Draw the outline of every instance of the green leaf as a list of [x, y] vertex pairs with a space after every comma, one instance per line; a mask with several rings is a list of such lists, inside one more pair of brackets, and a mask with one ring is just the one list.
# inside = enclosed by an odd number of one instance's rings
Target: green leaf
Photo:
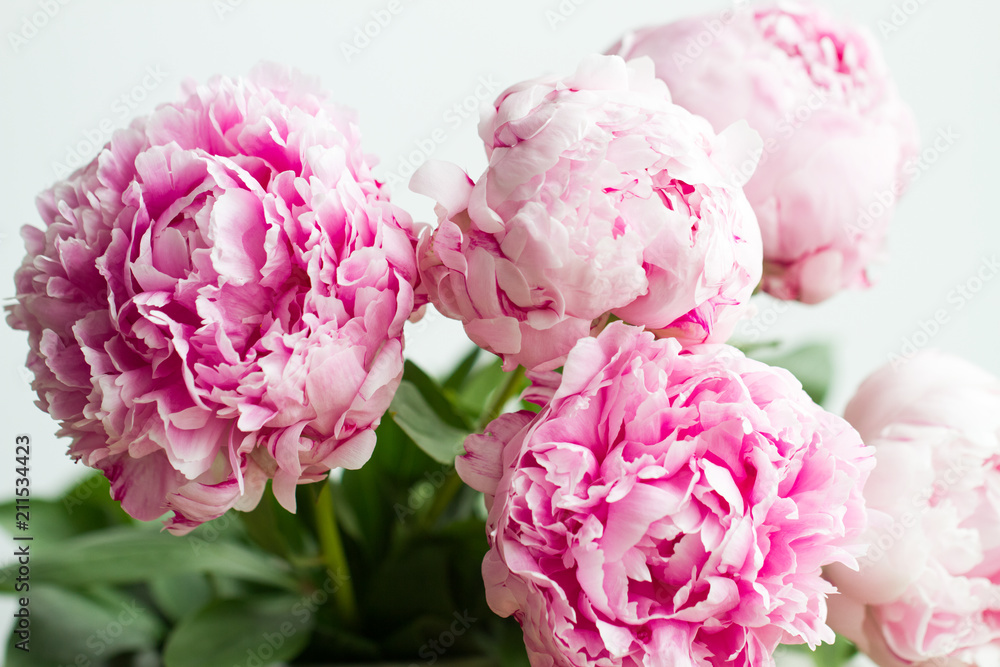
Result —
[[219, 667], [223, 665], [250, 664], [252, 656], [256, 658], [256, 663], [267, 665], [295, 659], [307, 645], [313, 628], [314, 615], [307, 598], [286, 595], [216, 601], [181, 620], [167, 639], [164, 650], [164, 667]]
[[408, 624], [417, 616], [429, 614], [441, 617], [449, 616], [457, 605], [451, 595], [449, 557], [445, 542], [424, 539], [410, 542], [381, 562], [360, 603], [365, 618], [379, 618], [379, 630], [391, 635], [392, 630]]
[[337, 656], [337, 664], [343, 667], [364, 667], [378, 661], [382, 654], [382, 650], [378, 642], [368, 638], [354, 631], [349, 631], [331, 623], [324, 623], [321, 618], [317, 623], [309, 649], [311, 655], [316, 655], [318, 661], [323, 656]]
[[[427, 659], [428, 654], [440, 658], [446, 653], [448, 658], [441, 660], [441, 665], [455, 665], [464, 664], [500, 667], [496, 662], [479, 657], [478, 637], [475, 633], [475, 624], [485, 617], [472, 615], [459, 611], [443, 614], [423, 614], [407, 620], [407, 623], [387, 637], [379, 640], [385, 660], [405, 661], [404, 664], [411, 664], [414, 654]], [[446, 635], [453, 643], [446, 648], [437, 642]]]
[[846, 664], [857, 652], [857, 648], [853, 643], [838, 634], [834, 644], [822, 644], [816, 648], [814, 658], [818, 667], [840, 667]]
[[447, 541], [446, 551], [449, 560], [450, 584], [454, 599], [470, 606], [474, 613], [492, 617], [485, 601], [485, 590], [483, 585], [482, 562], [488, 550], [485, 523], [482, 519], [470, 518], [460, 521], [452, 521], [436, 534], [437, 539]]
[[204, 575], [196, 573], [187, 573], [166, 577], [158, 577], [149, 581], [149, 589], [153, 600], [164, 616], [175, 622], [183, 617], [192, 613], [209, 602], [213, 596], [212, 587]]
[[131, 517], [122, 509], [121, 504], [112, 497], [109, 483], [102, 473], [97, 472], [80, 481], [66, 492], [60, 500], [68, 516], [72, 518], [73, 523], [81, 526], [80, 534], [103, 528], [141, 523]]
[[[32, 581], [70, 587], [100, 583], [133, 583], [144, 582], [156, 577], [192, 573], [213, 574], [297, 590], [296, 581], [291, 577], [287, 564], [280, 560], [232, 542], [220, 539], [212, 542], [193, 536], [181, 537], [132, 528], [113, 528], [66, 540], [59, 550], [34, 555], [31, 563]], [[0, 592], [13, 592], [15, 564], [0, 570]]]
[[[60, 501], [54, 501], [32, 498], [30, 505], [29, 523], [32, 536], [43, 544], [50, 544], [87, 531], [86, 525], [91, 521], [83, 520], [79, 526], [74, 522]], [[0, 516], [7, 517], [13, 517], [15, 513], [16, 501], [11, 501], [0, 504]], [[12, 534], [13, 523], [4, 522], [2, 526], [5, 531]]]
[[465, 356], [443, 383], [442, 387], [443, 393], [454, 392], [458, 392], [462, 387], [475, 366], [482, 348], [476, 346]]
[[[332, 483], [331, 494], [336, 505], [336, 513], [343, 529], [361, 548], [367, 561], [378, 558], [385, 550], [392, 521], [392, 507], [391, 490], [384, 486], [385, 481], [370, 461], [360, 469], [344, 471], [341, 480]], [[376, 453], [381, 445], [376, 444]], [[385, 420], [383, 424], [391, 420]]]
[[456, 427], [446, 422], [435, 412], [417, 387], [408, 381], [402, 381], [390, 406], [390, 414], [393, 419], [420, 448], [436, 461], [445, 464], [453, 463], [456, 456], [463, 452], [463, 442], [468, 433], [466, 429]]
[[404, 365], [404, 372], [403, 381], [412, 384], [419, 392], [427, 404], [442, 421], [459, 429], [466, 430], [470, 427], [470, 423], [455, 409], [450, 400], [446, 397], [438, 383], [411, 361], [406, 361]]
[[293, 554], [303, 554], [311, 543], [305, 518], [299, 514], [293, 514], [281, 506], [271, 491], [271, 482], [269, 481], [261, 500], [252, 511], [238, 513], [239, 518], [251, 540], [265, 550], [286, 559]]
[[455, 393], [454, 398], [457, 406], [473, 420], [477, 420], [485, 409], [491, 398], [503, 385], [505, 374], [502, 368], [502, 362], [498, 357], [491, 362], [474, 370], [463, 384], [460, 390]]
[[377, 627], [370, 629], [376, 633], [385, 659], [413, 657], [422, 645], [446, 631], [455, 620], [455, 613], [477, 619], [467, 636], [456, 644], [454, 656], [472, 652], [472, 640], [487, 632], [494, 615], [488, 608], [482, 581], [481, 562], [488, 548], [483, 521], [467, 520], [450, 523], [437, 533], [414, 535], [386, 557], [373, 577], [360, 602], [365, 618], [377, 620]]
[[21, 663], [35, 665], [50, 661], [71, 665], [101, 662], [115, 655], [155, 647], [164, 633], [164, 628], [156, 612], [141, 599], [111, 588], [97, 588], [86, 591], [74, 591], [32, 583], [30, 595], [31, 629], [30, 648], [31, 661]]
[[810, 343], [791, 350], [761, 346], [746, 354], [770, 365], [787, 369], [800, 381], [807, 394], [818, 404], [822, 404], [826, 397], [833, 374], [833, 362], [831, 348], [825, 343]]
[[774, 655], [779, 664], [788, 660], [787, 656], [799, 656], [804, 657], [818, 667], [841, 667], [849, 662], [858, 651], [855, 645], [841, 635], [837, 635], [834, 644], [822, 644], [813, 649], [805, 644], [782, 644], [777, 647]]
[[381, 483], [389, 482], [395, 487], [404, 490], [410, 488], [414, 482], [425, 478], [426, 474], [442, 468], [442, 464], [423, 451], [397, 423], [394, 419], [390, 418], [382, 421], [376, 433], [377, 443], [373, 456], [364, 467], [371, 467], [373, 472], [386, 479]]
[[496, 656], [496, 662], [504, 667], [529, 667], [530, 663], [528, 658], [522, 630], [520, 626], [513, 617], [493, 619], [493, 630], [489, 636], [490, 642], [487, 646], [487, 654]]
[[[8, 639], [6, 655], [3, 664], [7, 667], [65, 667], [65, 663], [55, 660], [43, 658], [34, 651], [27, 652], [16, 648], [14, 644], [18, 639], [12, 636]], [[103, 661], [91, 661], [88, 667], [105, 667], [106, 663]]]
[[193, 542], [197, 540], [210, 543], [221, 540], [229, 542], [239, 542], [246, 535], [245, 527], [240, 519], [244, 513], [232, 510], [215, 519], [201, 524], [189, 533], [181, 538]]
[[339, 481], [331, 481], [331, 497], [336, 509], [336, 514], [340, 527], [346, 535], [358, 542], [364, 542], [365, 525], [359, 517], [357, 509], [354, 505], [355, 499], [346, 492], [343, 484]]

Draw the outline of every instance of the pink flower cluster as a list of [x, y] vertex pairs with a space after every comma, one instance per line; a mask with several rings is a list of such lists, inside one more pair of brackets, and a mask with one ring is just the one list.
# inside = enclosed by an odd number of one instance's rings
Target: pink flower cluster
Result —
[[743, 118], [763, 136], [763, 150], [758, 168], [750, 161], [744, 170], [750, 179], [745, 188], [760, 225], [764, 252], [764, 289], [777, 297], [816, 303], [844, 288], [870, 286], [869, 266], [884, 254], [885, 236], [895, 204], [908, 182], [907, 161], [916, 155], [918, 140], [916, 123], [909, 107], [899, 98], [876, 41], [866, 30], [836, 20], [809, 2], [784, 2], [771, 6], [741, 7], [718, 16], [695, 17], [629, 34], [612, 50], [627, 58], [647, 56], [655, 60], [657, 76], [666, 82], [676, 103], [708, 119], [717, 130]]
[[[351, 114], [327, 101], [314, 83], [281, 68], [262, 67], [247, 79], [216, 78], [118, 132], [95, 160], [38, 198], [45, 229], [24, 228], [28, 254], [16, 275], [17, 297], [7, 321], [28, 333], [38, 403], [61, 423], [72, 457], [104, 472], [126, 511], [144, 521], [172, 512], [166, 527], [179, 535], [231, 509], [253, 509], [269, 481], [280, 504], [294, 512], [296, 485], [323, 479], [332, 468], [358, 468], [371, 457], [377, 427], [403, 376], [403, 324], [424, 301], [461, 323], [474, 343], [502, 357], [505, 370], [525, 366], [541, 411], [504, 414], [468, 440], [455, 466], [464, 481], [487, 496], [489, 548], [482, 568], [490, 607], [520, 621], [533, 667], [769, 666], [778, 643], [818, 645], [836, 638], [827, 621], [827, 597], [842, 588], [831, 623], [887, 667], [934, 659], [974, 660], [1000, 637], [1000, 452], [1000, 386], [996, 380], [930, 355], [866, 383], [847, 413], [883, 462], [863, 492], [876, 458], [849, 423], [814, 405], [791, 374], [745, 357], [725, 342], [758, 285], [781, 298], [817, 303], [845, 287], [868, 285], [868, 264], [880, 254], [893, 203], [905, 186], [904, 165], [916, 148], [916, 129], [871, 38], [803, 4], [735, 11], [696, 59], [683, 51], [706, 22], [697, 18], [627, 35], [612, 55], [590, 55], [569, 78], [528, 80], [504, 90], [479, 123], [489, 165], [476, 181], [455, 165], [430, 162], [415, 174], [411, 187], [436, 199], [437, 228], [422, 234], [373, 177]], [[857, 557], [909, 511], [916, 526], [859, 575]], [[945, 488], [938, 481], [949, 463], [973, 471]], [[915, 510], [899, 504], [915, 493], [922, 499]]]
[[726, 345], [703, 345], [684, 353], [676, 339], [659, 340], [637, 328], [614, 322], [595, 338], [582, 339], [568, 355], [561, 382], [551, 400], [537, 415], [524, 411], [501, 416], [481, 435], [470, 436], [456, 466], [464, 481], [487, 495], [489, 550], [482, 566], [489, 604], [501, 616], [513, 615], [522, 624], [532, 666], [772, 665], [771, 653], [779, 642], [816, 644], [834, 639], [826, 623], [825, 596], [835, 589], [821, 577], [821, 567], [837, 562], [856, 567], [855, 557], [864, 551], [858, 539], [867, 524], [861, 488], [875, 461], [848, 423], [814, 405], [790, 373], [753, 361]]
[[370, 172], [352, 115], [324, 100], [310, 80], [267, 66], [248, 79], [218, 78], [190, 90], [182, 103], [165, 105], [116, 134], [95, 160], [38, 198], [45, 229], [23, 228], [28, 254], [16, 275], [17, 303], [10, 308], [9, 324], [29, 332], [29, 359], [40, 406], [61, 422], [60, 435], [71, 438], [70, 456], [105, 473], [115, 496], [135, 518], [151, 520], [173, 510], [167, 526], [179, 535], [231, 508], [254, 508], [269, 478], [279, 502], [294, 510], [296, 484], [321, 479], [333, 467], [358, 468], [368, 459], [375, 443], [374, 429], [389, 404], [402, 373], [402, 326], [414, 308], [415, 234], [408, 215], [391, 205]]
[[508, 370], [518, 365], [543, 370], [560, 366], [573, 343], [604, 325], [609, 315], [691, 343], [726, 340], [762, 274], [761, 243], [757, 225], [736, 176], [737, 166], [760, 147], [757, 136], [741, 123], [716, 136], [706, 121], [671, 103], [667, 88], [654, 77], [649, 61], [626, 63], [619, 57], [591, 56], [566, 80], [533, 80], [516, 85], [501, 94], [479, 127], [490, 160], [487, 170], [475, 183], [456, 166], [431, 164], [415, 175], [412, 187], [438, 200], [439, 225], [433, 235], [421, 241], [419, 252], [422, 283], [436, 307], [447, 316], [462, 321], [471, 340], [502, 357]]
[[887, 365], [866, 379], [846, 409], [846, 417], [875, 449], [878, 464], [864, 491], [872, 516], [871, 527], [865, 537], [872, 545], [857, 573], [835, 566], [827, 574], [843, 593], [831, 601], [830, 623], [883, 667], [962, 665], [993, 665], [1000, 659], [1000, 404], [1000, 379], [964, 361], [935, 351], [924, 351], [899, 367]]

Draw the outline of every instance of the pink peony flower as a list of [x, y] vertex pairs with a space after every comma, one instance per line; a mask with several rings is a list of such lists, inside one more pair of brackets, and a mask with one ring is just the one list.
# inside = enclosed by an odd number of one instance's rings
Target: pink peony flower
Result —
[[10, 307], [9, 324], [29, 332], [29, 362], [40, 405], [62, 424], [59, 435], [71, 438], [70, 456], [102, 471], [111, 482], [113, 495], [133, 517], [149, 521], [172, 509], [167, 528], [180, 535], [234, 507], [245, 510], [255, 506], [269, 477], [278, 501], [293, 511], [295, 484], [319, 480], [333, 467], [357, 468], [368, 459], [375, 442], [374, 431], [402, 376], [402, 326], [414, 307], [415, 234], [408, 216], [389, 203], [360, 148], [354, 115], [325, 101], [311, 81], [276, 67], [261, 67], [249, 80], [221, 78], [189, 90], [183, 103], [165, 105], [117, 133], [94, 161], [40, 196], [37, 204], [47, 229], [23, 228], [28, 254], [16, 275], [17, 303]]
[[650, 62], [626, 63], [618, 57], [594, 56], [584, 60], [575, 74], [564, 80], [538, 80], [521, 83], [502, 93], [479, 127], [489, 156], [489, 167], [476, 183], [454, 165], [429, 164], [415, 175], [411, 187], [438, 200], [439, 224], [433, 236], [423, 239], [418, 252], [422, 282], [435, 306], [446, 316], [462, 321], [471, 340], [502, 357], [508, 370], [519, 364], [543, 370], [559, 367], [573, 344], [604, 324], [609, 314], [690, 343], [727, 339], [762, 273], [760, 237], [752, 212], [733, 174], [738, 162], [755, 147], [758, 138], [742, 124], [715, 136], [707, 122], [672, 104], [665, 86], [654, 78]]
[[727, 345], [705, 345], [683, 354], [678, 340], [655, 340], [652, 334], [615, 322], [595, 339], [582, 339], [568, 355], [560, 388], [537, 416], [524, 411], [500, 416], [483, 435], [470, 436], [456, 466], [464, 482], [487, 494], [489, 550], [482, 566], [490, 607], [501, 616], [513, 615], [522, 625], [532, 666], [769, 665], [776, 644], [833, 641], [833, 633], [825, 624], [825, 596], [836, 589], [821, 578], [821, 567], [835, 561], [853, 566], [862, 550], [856, 543], [867, 521], [860, 489], [873, 463], [869, 451], [848, 423], [813, 404], [789, 372], [751, 360]]
[[872, 544], [857, 573], [833, 566], [827, 575], [844, 593], [831, 599], [831, 625], [885, 667], [908, 665], [994, 665], [1000, 662], [1000, 410], [1000, 380], [965, 361], [934, 351], [925, 351], [898, 367], [884, 366], [865, 381], [846, 409], [846, 418], [857, 427], [866, 443], [875, 446], [877, 465], [864, 492], [873, 518], [867, 538]]
[[[781, 3], [776, 6], [730, 10], [719, 15], [697, 17], [629, 34], [612, 51], [628, 58], [650, 56], [655, 62], [657, 75], [669, 85], [675, 103], [707, 118], [718, 129], [743, 118], [764, 138], [760, 164], [744, 188], [759, 220], [764, 246], [764, 289], [777, 297], [816, 303], [847, 287], [868, 287], [871, 283], [868, 266], [883, 255], [887, 228], [896, 202], [908, 182], [906, 162], [917, 153], [918, 135], [912, 112], [899, 98], [875, 39], [863, 28], [836, 21], [816, 6], [801, 3]], [[746, 171], [748, 177], [755, 163], [750, 161]]]

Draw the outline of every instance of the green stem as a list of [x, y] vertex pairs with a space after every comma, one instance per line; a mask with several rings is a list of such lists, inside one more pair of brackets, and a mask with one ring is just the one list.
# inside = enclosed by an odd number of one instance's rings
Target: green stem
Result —
[[[427, 529], [433, 526], [452, 502], [464, 485], [457, 473], [452, 468], [448, 473], [444, 482], [434, 495], [432, 504], [420, 522], [421, 528]], [[505, 382], [481, 415], [476, 424], [476, 430], [480, 432], [492, 421], [498, 417], [509, 400], [517, 393], [518, 387], [525, 374], [525, 368], [519, 365], [513, 372], [508, 375]]]
[[358, 612], [348, 564], [334, 510], [329, 482], [323, 482], [316, 501], [316, 526], [322, 552], [322, 559], [332, 576], [336, 577], [341, 584], [333, 590], [333, 596], [340, 615], [348, 627], [356, 627], [358, 622]]
[[499, 417], [505, 405], [515, 394], [519, 385], [525, 374], [525, 368], [519, 365], [508, 377], [501, 389], [487, 407], [476, 424], [477, 430], [482, 431], [490, 422]]
[[463, 487], [463, 482], [455, 470], [452, 468], [446, 473], [445, 480], [435, 494], [431, 506], [421, 519], [420, 524], [421, 529], [427, 530], [433, 526], [451, 503], [454, 498]]

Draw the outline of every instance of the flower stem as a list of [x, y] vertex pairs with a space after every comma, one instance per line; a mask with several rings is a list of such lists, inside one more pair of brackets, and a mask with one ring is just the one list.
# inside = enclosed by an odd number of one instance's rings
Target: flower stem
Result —
[[315, 521], [322, 552], [322, 559], [330, 573], [339, 583], [332, 593], [340, 616], [348, 627], [356, 627], [358, 622], [358, 611], [349, 568], [334, 510], [329, 481], [323, 483], [316, 499]]
[[420, 527], [425, 530], [432, 527], [451, 503], [454, 498], [463, 486], [463, 482], [453, 467], [446, 473], [445, 480], [434, 495], [432, 504], [429, 509], [420, 522]]
[[505, 405], [514, 395], [517, 391], [518, 386], [525, 375], [525, 368], [519, 365], [508, 377], [501, 389], [493, 399], [481, 415], [476, 425], [477, 431], [482, 431], [490, 422], [499, 417]]

